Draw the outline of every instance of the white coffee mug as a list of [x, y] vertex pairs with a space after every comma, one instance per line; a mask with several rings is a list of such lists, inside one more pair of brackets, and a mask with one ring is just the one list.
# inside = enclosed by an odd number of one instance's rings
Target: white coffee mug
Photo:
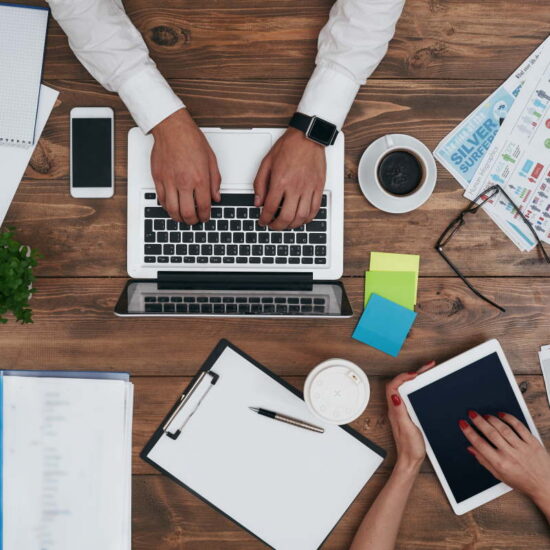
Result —
[[335, 358], [327, 360], [320, 364], [311, 371], [306, 380], [304, 390], [304, 399], [310, 411], [324, 421], [328, 423], [340, 425], [349, 423], [359, 417], [365, 410], [370, 397], [370, 387], [367, 376], [361, 368], [352, 362], [343, 359]]
[[[423, 143], [411, 136], [400, 134], [390, 134], [382, 137], [375, 141], [366, 149], [361, 158], [358, 169], [358, 178], [362, 192], [369, 202], [381, 210], [391, 213], [404, 213], [414, 210], [426, 202], [434, 190], [437, 178], [437, 168], [431, 152]], [[382, 186], [378, 175], [380, 163], [389, 154], [395, 151], [406, 151], [415, 157], [421, 167], [422, 175], [420, 182], [413, 191], [405, 195], [396, 195], [388, 192]]]

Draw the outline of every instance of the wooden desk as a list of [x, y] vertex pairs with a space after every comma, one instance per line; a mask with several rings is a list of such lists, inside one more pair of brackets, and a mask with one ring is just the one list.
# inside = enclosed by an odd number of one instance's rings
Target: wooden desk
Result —
[[[253, 550], [262, 544], [142, 462], [137, 454], [183, 387], [221, 336], [227, 338], [299, 387], [308, 371], [325, 358], [341, 356], [356, 362], [367, 371], [373, 387], [371, 404], [354, 427], [391, 451], [388, 459], [329, 538], [325, 548], [346, 549], [362, 517], [387, 478], [394, 461], [394, 449], [383, 400], [383, 385], [389, 378], [433, 358], [440, 361], [489, 338], [500, 338], [543, 437], [550, 443], [550, 414], [536, 353], [540, 345], [550, 343], [550, 270], [537, 259], [536, 253], [523, 254], [482, 214], [473, 218], [454, 248], [453, 255], [478, 286], [509, 309], [505, 315], [479, 301], [457, 280], [432, 248], [440, 232], [466, 203], [458, 184], [442, 168], [435, 194], [419, 211], [394, 217], [375, 210], [363, 199], [357, 184], [357, 164], [364, 147], [383, 134], [400, 132], [415, 135], [433, 149], [437, 142], [500, 84], [545, 37], [550, 27], [550, 13], [543, 1], [409, 0], [387, 57], [356, 100], [346, 125], [345, 282], [356, 316], [343, 321], [171, 320], [118, 319], [111, 313], [126, 279], [126, 134], [134, 124], [119, 99], [94, 82], [73, 56], [62, 31], [54, 21], [50, 24], [44, 80], [61, 94], [5, 222], [18, 228], [18, 239], [40, 250], [44, 257], [38, 269], [37, 293], [32, 300], [35, 323], [31, 326], [0, 326], [0, 368], [39, 368], [129, 370], [136, 385], [134, 425], [133, 544], [134, 550]], [[333, 0], [162, 0], [125, 0], [128, 13], [143, 34], [155, 60], [201, 126], [284, 126], [297, 104], [313, 65], [317, 33], [324, 23]], [[550, 547], [550, 530], [529, 500], [514, 492], [460, 518], [453, 514], [428, 462], [424, 465], [400, 530], [399, 549], [541, 549]], [[400, 356], [394, 360], [349, 338], [361, 310], [363, 277], [371, 250], [421, 253], [418, 318]], [[69, 110], [76, 106], [112, 106], [116, 113], [116, 197], [108, 200], [75, 200], [68, 195]]]

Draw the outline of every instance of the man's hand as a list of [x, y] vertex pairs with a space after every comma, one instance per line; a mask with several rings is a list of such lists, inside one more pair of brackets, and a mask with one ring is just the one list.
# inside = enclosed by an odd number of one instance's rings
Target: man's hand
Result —
[[[262, 161], [254, 183], [255, 193], [255, 206], [264, 206], [259, 220], [260, 225], [269, 225], [273, 230], [293, 229], [312, 220], [320, 209], [326, 174], [326, 161], [324, 147], [306, 138], [302, 132], [293, 128], [289, 128]], [[280, 213], [276, 215], [281, 205]]]
[[186, 109], [179, 109], [151, 130], [155, 140], [151, 156], [151, 168], [160, 204], [164, 207], [172, 219], [190, 224], [207, 221], [210, 217], [211, 201], [221, 201], [219, 190], [221, 179], [215, 156], [206, 139]]

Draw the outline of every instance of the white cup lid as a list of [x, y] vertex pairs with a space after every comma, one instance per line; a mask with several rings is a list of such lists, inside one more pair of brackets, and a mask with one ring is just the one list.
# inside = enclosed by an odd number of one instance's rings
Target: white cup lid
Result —
[[370, 395], [370, 386], [366, 375], [362, 369], [349, 361], [338, 359], [330, 359], [317, 366], [307, 377], [304, 390], [304, 398], [311, 412], [328, 422], [340, 425], [348, 423], [360, 416], [367, 406]]

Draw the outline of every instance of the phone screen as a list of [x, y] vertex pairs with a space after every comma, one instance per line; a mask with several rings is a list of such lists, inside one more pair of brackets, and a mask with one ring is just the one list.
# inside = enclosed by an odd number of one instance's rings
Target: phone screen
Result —
[[109, 118], [72, 118], [72, 185], [76, 188], [108, 188], [112, 186], [112, 128], [113, 120]]

